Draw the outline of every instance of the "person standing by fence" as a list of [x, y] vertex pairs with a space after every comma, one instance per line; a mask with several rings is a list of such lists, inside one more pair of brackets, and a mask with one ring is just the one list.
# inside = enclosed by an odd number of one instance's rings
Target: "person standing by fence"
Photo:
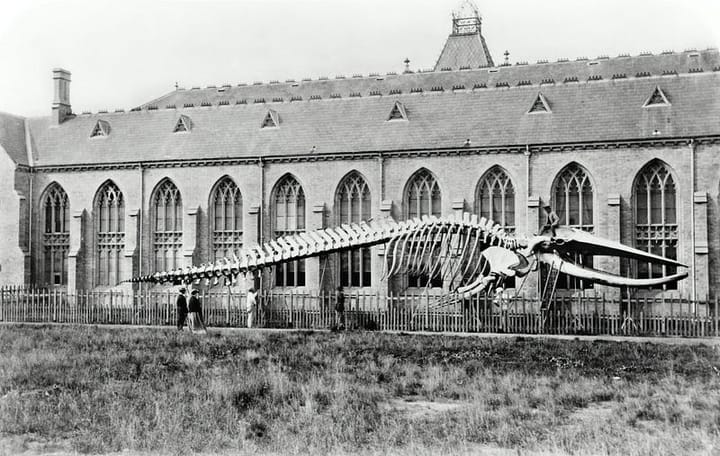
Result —
[[252, 328], [254, 323], [255, 323], [257, 311], [257, 293], [252, 286], [247, 292], [246, 306], [247, 316], [247, 327]]
[[338, 286], [337, 289], [336, 295], [335, 314], [336, 318], [335, 325], [338, 330], [345, 329], [345, 314], [344, 316], [345, 308], [345, 297], [342, 286]]
[[177, 319], [177, 330], [182, 331], [184, 327], [188, 313], [188, 308], [186, 298], [185, 296], [186, 290], [184, 287], [179, 289], [179, 294], [176, 301]]
[[189, 312], [188, 317], [188, 325], [191, 331], [194, 333], [206, 334], [206, 329], [202, 313], [202, 307], [198, 295], [198, 289], [192, 289], [188, 308]]

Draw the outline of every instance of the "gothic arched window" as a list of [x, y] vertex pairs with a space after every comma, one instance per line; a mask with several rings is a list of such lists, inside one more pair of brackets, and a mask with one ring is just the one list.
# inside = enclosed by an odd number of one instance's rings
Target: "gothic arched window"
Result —
[[[557, 177], [553, 186], [552, 205], [559, 219], [561, 225], [575, 228], [590, 232], [594, 232], [593, 217], [593, 187], [588, 174], [583, 168], [576, 163], [572, 163], [564, 168]], [[592, 283], [562, 273], [557, 277], [557, 289], [588, 289], [593, 287]], [[591, 255], [583, 253], [578, 253], [571, 258], [576, 264], [593, 267], [593, 260]]]
[[[502, 167], [496, 165], [489, 169], [480, 179], [476, 189], [475, 202], [475, 213], [482, 217], [489, 219], [502, 226], [505, 231], [511, 233], [515, 231], [515, 198], [514, 187], [510, 178]], [[504, 284], [504, 288], [515, 288], [515, 277], [508, 277]]]
[[212, 212], [210, 216], [212, 239], [212, 254], [214, 259], [226, 257], [232, 258], [243, 246], [243, 205], [242, 196], [239, 189], [233, 180], [226, 176], [217, 183], [211, 195], [210, 206]]
[[577, 228], [591, 232], [593, 231], [593, 187], [588, 175], [585, 170], [576, 164], [571, 164], [564, 169], [556, 179], [553, 191], [554, 202], [553, 206], [560, 219], [560, 224]]
[[480, 217], [484, 217], [491, 220], [500, 225], [508, 232], [513, 232], [515, 228], [515, 196], [513, 184], [506, 172], [499, 166], [494, 166], [483, 175], [478, 184], [476, 192], [475, 211]]
[[152, 218], [154, 262], [156, 271], [166, 271], [181, 266], [182, 234], [182, 199], [179, 191], [172, 181], [166, 179], [157, 186], [153, 195], [151, 212]]
[[413, 176], [408, 184], [404, 200], [407, 216], [409, 218], [421, 217], [424, 215], [433, 215], [439, 217], [441, 214], [441, 193], [439, 187], [435, 178], [428, 170], [422, 169]]
[[94, 213], [94, 221], [96, 229], [96, 251], [97, 277], [96, 284], [102, 286], [114, 286], [122, 280], [120, 268], [125, 235], [124, 230], [124, 202], [122, 193], [112, 181], [107, 181], [99, 190], [95, 198]]
[[[408, 183], [404, 197], [404, 205], [407, 218], [414, 218], [429, 215], [441, 217], [441, 192], [436, 179], [432, 173], [425, 169], [422, 169], [413, 175]], [[408, 287], [442, 287], [442, 279], [439, 271], [431, 277], [427, 274], [408, 274]]]
[[42, 235], [43, 253], [43, 275], [45, 282], [50, 285], [67, 285], [67, 268], [69, 244], [69, 223], [70, 209], [67, 195], [61, 186], [53, 182], [46, 190], [41, 204], [44, 230]]
[[[305, 197], [303, 189], [297, 180], [292, 175], [287, 175], [277, 183], [272, 197], [273, 209], [273, 230], [275, 238], [305, 231]], [[276, 266], [275, 273], [275, 286], [305, 286], [305, 260], [299, 260]]]
[[[676, 197], [676, 185], [668, 167], [660, 161], [654, 161], [646, 166], [638, 175], [635, 182], [633, 196], [635, 207], [635, 240], [636, 248], [658, 255], [677, 260], [678, 231]], [[637, 278], [653, 278], [676, 273], [676, 268], [671, 266], [664, 266], [638, 261], [637, 266]], [[665, 285], [665, 289], [676, 289], [677, 283]]]
[[[335, 206], [337, 213], [337, 225], [349, 223], [358, 223], [371, 217], [371, 197], [369, 188], [364, 178], [358, 172], [352, 172], [341, 182], [336, 193]], [[340, 266], [340, 286], [365, 287], [371, 285], [371, 256], [369, 247], [346, 252], [342, 252], [338, 255]]]

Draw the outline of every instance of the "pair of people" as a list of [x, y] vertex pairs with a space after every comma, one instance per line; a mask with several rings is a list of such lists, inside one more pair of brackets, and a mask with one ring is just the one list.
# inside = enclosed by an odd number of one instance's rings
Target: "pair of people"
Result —
[[198, 289], [192, 289], [189, 304], [185, 298], [186, 290], [184, 287], [179, 290], [179, 295], [176, 302], [177, 312], [177, 330], [182, 331], [186, 321], [190, 330], [194, 333], [198, 333], [205, 334], [206, 332], [202, 311], [202, 306], [198, 296]]

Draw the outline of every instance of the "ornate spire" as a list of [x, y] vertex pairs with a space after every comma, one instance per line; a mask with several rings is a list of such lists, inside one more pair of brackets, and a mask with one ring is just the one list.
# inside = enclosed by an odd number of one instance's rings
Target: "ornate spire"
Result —
[[494, 66], [493, 61], [481, 32], [481, 17], [475, 4], [470, 0], [464, 0], [452, 13], [452, 31], [447, 40], [435, 67], [435, 71], [444, 70], [455, 70]]

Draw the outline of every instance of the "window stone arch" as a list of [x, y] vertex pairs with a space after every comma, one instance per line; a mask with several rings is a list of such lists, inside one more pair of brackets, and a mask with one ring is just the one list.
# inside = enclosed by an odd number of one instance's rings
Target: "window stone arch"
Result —
[[211, 254], [213, 259], [227, 257], [231, 258], [241, 250], [243, 245], [243, 199], [239, 188], [230, 176], [223, 176], [215, 185], [211, 193], [209, 206], [210, 212]]
[[121, 260], [125, 242], [125, 229], [124, 225], [125, 205], [123, 194], [115, 183], [107, 180], [98, 190], [93, 207], [95, 234], [96, 285], [103, 286], [115, 286], [122, 280]]
[[[672, 259], [677, 260], [678, 233], [677, 212], [677, 195], [676, 182], [670, 167], [660, 160], [654, 160], [641, 169], [636, 177], [633, 188], [634, 239], [636, 248]], [[676, 273], [676, 267], [652, 264], [638, 261], [636, 273], [638, 278], [652, 278]], [[677, 282], [664, 285], [664, 289], [677, 289]]]
[[[336, 225], [351, 223], [357, 223], [368, 220], [371, 216], [371, 194], [367, 182], [361, 174], [356, 171], [352, 171], [342, 179], [338, 186], [335, 196]], [[362, 248], [347, 252], [338, 253], [339, 271], [339, 284], [345, 287], [366, 287], [371, 286], [371, 254], [369, 248]]]
[[506, 171], [497, 164], [483, 174], [478, 183], [475, 194], [475, 213], [479, 216], [492, 220], [496, 223], [500, 224], [507, 232], [514, 232], [515, 228], [515, 190], [512, 181]]
[[[306, 202], [303, 188], [294, 176], [287, 174], [278, 181], [273, 190], [271, 198], [272, 229], [274, 238], [304, 232], [306, 228]], [[305, 286], [305, 260], [299, 260], [275, 266], [275, 285], [282, 287]]]
[[[552, 206], [560, 220], [560, 224], [590, 232], [594, 232], [594, 190], [591, 178], [586, 169], [576, 163], [570, 163], [560, 171], [554, 181], [552, 191]], [[594, 288], [592, 283], [561, 273], [557, 280], [557, 288], [568, 290]], [[588, 267], [593, 267], [593, 257], [585, 253], [578, 253], [573, 256], [572, 260], [578, 264]]]
[[181, 267], [183, 219], [183, 209], [181, 192], [170, 179], [164, 179], [155, 188], [151, 201], [151, 222], [153, 237], [154, 269], [158, 271], [164, 271]]
[[69, 229], [70, 211], [70, 206], [67, 194], [58, 183], [53, 182], [46, 189], [41, 200], [41, 224], [43, 228], [42, 241], [42, 276], [45, 283], [49, 285], [58, 286], [67, 284], [68, 274]]
[[[441, 190], [434, 175], [428, 170], [423, 168], [419, 170], [411, 176], [406, 187], [403, 202], [404, 212], [408, 218], [419, 218], [426, 215], [440, 217], [442, 213], [441, 209]], [[432, 276], [425, 274], [408, 274], [407, 279], [407, 286], [415, 288], [428, 287], [443, 287], [442, 278], [439, 271]]]

